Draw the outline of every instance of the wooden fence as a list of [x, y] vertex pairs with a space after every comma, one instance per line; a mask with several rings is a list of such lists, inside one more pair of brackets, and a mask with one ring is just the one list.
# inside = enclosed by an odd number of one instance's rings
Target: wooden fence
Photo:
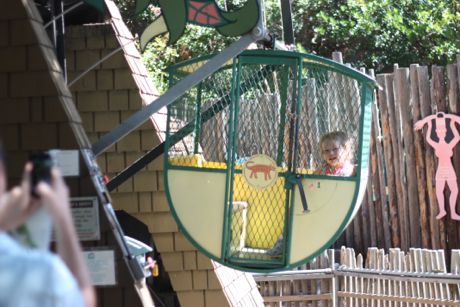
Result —
[[[460, 54], [456, 62], [445, 67], [435, 66], [430, 67], [414, 64], [407, 68], [399, 68], [396, 64], [393, 73], [377, 75], [376, 79], [382, 88], [377, 90], [376, 101], [373, 107], [373, 128], [371, 141], [370, 174], [367, 192], [360, 210], [353, 221], [333, 246], [337, 248], [343, 245], [355, 248], [356, 252], [364, 253], [368, 247], [376, 247], [388, 249], [392, 247], [398, 247], [407, 252], [412, 247], [418, 248], [441, 249], [446, 251], [460, 247], [460, 223], [449, 218], [449, 192], [445, 193], [447, 216], [439, 221], [435, 217], [439, 213], [435, 190], [435, 176], [437, 161], [432, 148], [426, 143], [424, 135], [426, 130], [414, 132], [413, 125], [417, 120], [440, 111], [448, 113], [460, 113]], [[460, 174], [460, 145], [454, 151], [453, 161], [455, 170]], [[457, 212], [460, 212], [459, 200], [457, 198]]]
[[354, 249], [342, 247], [340, 251], [340, 262], [335, 264], [334, 250], [329, 250], [299, 270], [268, 274], [255, 274], [255, 278], [258, 285], [266, 306], [304, 307], [335, 306], [403, 306], [407, 307], [424, 306], [460, 306], [460, 250], [453, 250], [451, 257], [451, 271], [448, 273], [443, 250], [411, 249], [406, 253], [398, 249], [390, 249], [387, 255], [383, 249], [369, 248], [365, 263], [361, 254], [355, 255]]

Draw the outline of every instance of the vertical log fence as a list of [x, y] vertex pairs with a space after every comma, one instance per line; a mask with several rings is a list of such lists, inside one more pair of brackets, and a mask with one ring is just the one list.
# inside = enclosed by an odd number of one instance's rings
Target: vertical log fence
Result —
[[[427, 67], [414, 64], [407, 68], [395, 65], [393, 73], [379, 74], [375, 77], [381, 88], [376, 91], [376, 98], [373, 107], [373, 122], [371, 144], [370, 170], [367, 194], [364, 198], [361, 208], [354, 220], [334, 245], [335, 249], [341, 246], [353, 247], [358, 253], [365, 254], [368, 247], [386, 248], [397, 247], [406, 252], [413, 248], [441, 249], [446, 252], [460, 247], [460, 222], [450, 219], [450, 210], [448, 203], [450, 192], [446, 186], [445, 193], [447, 216], [442, 219], [436, 219], [439, 209], [435, 191], [435, 180], [437, 161], [434, 151], [425, 141], [426, 127], [421, 131], [414, 131], [413, 126], [416, 121], [440, 111], [457, 115], [460, 111], [460, 54], [455, 62], [444, 67], [438, 66]], [[452, 160], [457, 173], [460, 174], [460, 146], [456, 146]], [[459, 200], [457, 198], [457, 212], [460, 212]], [[334, 58], [342, 58], [336, 54]]]

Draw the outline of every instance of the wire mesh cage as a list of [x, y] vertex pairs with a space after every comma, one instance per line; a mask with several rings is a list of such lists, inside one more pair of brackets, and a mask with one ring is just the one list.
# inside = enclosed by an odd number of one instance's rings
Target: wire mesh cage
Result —
[[[292, 267], [308, 260], [329, 246], [348, 223], [360, 201], [363, 183], [366, 179], [367, 160], [370, 125], [370, 107], [373, 97], [373, 80], [357, 71], [343, 65], [311, 55], [279, 51], [247, 51], [200, 83], [168, 107], [167, 152], [165, 156], [165, 180], [169, 202], [175, 217], [188, 237], [200, 250], [220, 262], [240, 269], [256, 271], [277, 270]], [[209, 59], [205, 57], [170, 67], [170, 81], [172, 85], [194, 71]], [[340, 213], [324, 223], [327, 230], [324, 235], [318, 235], [317, 219], [332, 215], [335, 205], [340, 205]]]

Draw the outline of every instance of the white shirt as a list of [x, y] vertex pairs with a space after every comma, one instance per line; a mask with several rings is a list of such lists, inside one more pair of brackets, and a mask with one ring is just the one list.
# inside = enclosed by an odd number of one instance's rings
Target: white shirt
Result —
[[81, 292], [75, 279], [61, 259], [56, 255], [48, 251], [29, 249], [24, 247], [15, 241], [9, 235], [0, 232], [0, 307], [45, 307], [50, 306], [77, 307], [84, 306], [83, 298]]

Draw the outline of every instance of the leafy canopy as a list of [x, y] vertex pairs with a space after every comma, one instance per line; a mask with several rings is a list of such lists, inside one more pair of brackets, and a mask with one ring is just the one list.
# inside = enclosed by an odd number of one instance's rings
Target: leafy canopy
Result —
[[[438, 64], [443, 65], [454, 60], [456, 54], [460, 53], [460, 2], [456, 0], [292, 0], [293, 25], [297, 48], [301, 51], [313, 53], [329, 58], [333, 51], [341, 51], [345, 60], [356, 67], [364, 66], [382, 72], [393, 67], [394, 62], [404, 67], [416, 62], [422, 65]], [[162, 91], [167, 87], [165, 69], [170, 65], [194, 57], [222, 50], [234, 40], [222, 36], [212, 29], [189, 25], [185, 33], [174, 46], [166, 46], [167, 37], [158, 37], [147, 48], [143, 55], [144, 60], [157, 87]], [[139, 33], [160, 13], [160, 9], [153, 4], [139, 16], [134, 16], [134, 0], [116, 0], [128, 25], [134, 33]], [[276, 34], [278, 39], [282, 41], [282, 29], [280, 0], [265, 0], [267, 27]], [[231, 10], [242, 5], [244, 0], [227, 1], [219, 0], [218, 4], [225, 10]]]
[[415, 63], [426, 65], [431, 64], [445, 64], [449, 61], [453, 61], [455, 55], [460, 53], [460, 3], [456, 0], [329, 0], [316, 1], [298, 0], [293, 3], [295, 15], [294, 19], [297, 42], [308, 51], [329, 57], [332, 51], [342, 51], [344, 59], [358, 67], [362, 65], [380, 72], [389, 68], [395, 63], [405, 66]]

